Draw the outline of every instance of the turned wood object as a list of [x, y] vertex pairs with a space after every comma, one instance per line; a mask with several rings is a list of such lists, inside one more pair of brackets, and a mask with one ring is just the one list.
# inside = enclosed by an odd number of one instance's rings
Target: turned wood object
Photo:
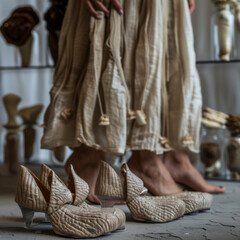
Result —
[[30, 65], [32, 52], [33, 41], [33, 37], [32, 34], [24, 45], [18, 47], [19, 49], [19, 50], [21, 57], [21, 63], [23, 67], [26, 67]]
[[8, 167], [8, 169], [10, 173], [17, 173], [18, 171], [19, 153], [19, 145], [20, 141], [19, 138], [18, 129], [16, 132], [10, 131], [7, 134], [5, 138], [4, 155], [4, 160]]
[[219, 58], [224, 61], [229, 61], [232, 50], [232, 33], [232, 14], [230, 10], [226, 8], [227, 4], [228, 3], [224, 3], [220, 2], [221, 3], [216, 3], [219, 9], [216, 14], [216, 18], [215, 20], [218, 27], [218, 32], [219, 52]]
[[32, 31], [39, 22], [39, 18], [37, 14], [34, 9], [30, 6], [22, 6], [17, 8], [16, 8], [6, 20], [5, 20], [0, 28], [0, 30], [4, 37], [6, 41], [10, 44], [17, 46], [20, 52], [21, 57], [23, 66], [27, 66], [30, 64], [31, 56], [33, 41]]
[[4, 125], [5, 128], [14, 128], [19, 127], [19, 126], [16, 121], [17, 111], [18, 104], [20, 103], [21, 99], [20, 97], [14, 94], [8, 94], [3, 97], [3, 102], [6, 112], [7, 112], [8, 120], [7, 124]]
[[235, 20], [237, 28], [240, 34], [240, 3], [238, 3], [235, 10]]
[[7, 131], [6, 138], [5, 136], [4, 157], [4, 162], [7, 164], [9, 172], [13, 173], [17, 173], [18, 168], [19, 156], [19, 131], [20, 125], [16, 122], [17, 110], [18, 104], [20, 103], [21, 99], [20, 97], [14, 94], [8, 94], [3, 97], [3, 102], [8, 118], [8, 122], [4, 125], [3, 126]]
[[36, 131], [33, 126], [37, 124], [37, 119], [43, 108], [43, 105], [36, 105], [34, 106], [23, 108], [22, 109], [18, 111], [18, 115], [22, 117], [23, 123], [25, 127], [23, 131], [24, 135], [24, 154], [25, 160], [29, 161], [33, 154], [34, 145], [36, 136]]

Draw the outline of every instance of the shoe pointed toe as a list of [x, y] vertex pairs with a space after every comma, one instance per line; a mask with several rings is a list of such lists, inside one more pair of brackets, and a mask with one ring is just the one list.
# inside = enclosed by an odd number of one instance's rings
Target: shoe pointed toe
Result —
[[213, 202], [213, 197], [212, 195], [208, 193], [196, 192], [183, 192], [175, 195], [173, 195], [173, 198], [176, 198], [181, 200], [185, 202], [186, 208], [185, 214], [187, 214], [198, 211], [206, 210], [211, 208], [212, 200]]
[[150, 197], [147, 196], [143, 197], [139, 197], [129, 203], [128, 202], [128, 206], [131, 211], [133, 218], [139, 221], [146, 221], [162, 223], [171, 221], [176, 219], [184, 215], [185, 211], [185, 205], [183, 201], [179, 200], [175, 200], [158, 197]]

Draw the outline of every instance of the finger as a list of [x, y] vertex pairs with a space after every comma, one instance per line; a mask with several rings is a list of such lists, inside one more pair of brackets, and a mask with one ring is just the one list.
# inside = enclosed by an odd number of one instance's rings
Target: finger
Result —
[[192, 14], [195, 8], [195, 5], [194, 4], [190, 6], [190, 13]]
[[189, 0], [189, 9], [191, 14], [192, 14], [195, 8], [195, 1], [193, 0]]
[[116, 11], [120, 14], [123, 14], [123, 11], [121, 3], [117, 0], [111, 0], [113, 6], [115, 10], [118, 10]]
[[98, 13], [94, 8], [90, 0], [87, 0], [86, 2], [89, 9], [91, 13], [95, 18], [100, 19], [100, 17]]
[[109, 16], [109, 10], [105, 7], [103, 3], [98, 0], [95, 0], [94, 3], [97, 7], [97, 8], [102, 11], [107, 15], [105, 16]]

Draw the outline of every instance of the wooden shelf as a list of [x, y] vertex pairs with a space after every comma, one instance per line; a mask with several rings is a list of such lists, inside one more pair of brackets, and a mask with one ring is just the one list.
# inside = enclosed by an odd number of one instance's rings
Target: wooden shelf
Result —
[[35, 70], [48, 69], [52, 69], [56, 66], [50, 65], [44, 65], [42, 66], [29, 66], [25, 67], [19, 66], [2, 66], [0, 67], [0, 71], [9, 70]]
[[238, 60], [223, 61], [209, 60], [197, 61], [196, 63], [200, 65], [203, 64], [225, 64], [236, 63], [240, 63], [240, 59], [236, 59]]

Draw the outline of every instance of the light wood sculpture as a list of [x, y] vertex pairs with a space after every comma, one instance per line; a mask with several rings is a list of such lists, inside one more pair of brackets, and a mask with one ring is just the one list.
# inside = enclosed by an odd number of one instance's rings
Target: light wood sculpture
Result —
[[3, 97], [3, 101], [8, 117], [8, 123], [2, 126], [7, 130], [6, 138], [5, 136], [4, 156], [4, 160], [5, 164], [7, 164], [9, 172], [12, 173], [17, 173], [18, 168], [19, 156], [19, 130], [20, 126], [16, 121], [17, 109], [19, 102], [20, 104], [21, 99], [20, 97], [14, 94], [8, 94]]
[[37, 119], [43, 108], [43, 105], [36, 105], [34, 106], [23, 108], [22, 109], [18, 111], [18, 115], [23, 119], [23, 123], [25, 126], [24, 131], [23, 129], [24, 137], [24, 156], [26, 161], [29, 161], [33, 154], [34, 144], [35, 143], [36, 131], [33, 126], [37, 124]]
[[219, 56], [220, 60], [227, 61], [229, 61], [233, 46], [232, 47], [233, 31], [232, 27], [233, 25], [233, 15], [229, 7], [233, 2], [232, 0], [227, 1], [225, 0], [213, 0], [213, 1], [218, 8], [215, 18], [216, 25], [218, 26], [218, 36], [219, 52]]
[[237, 28], [237, 29], [239, 32], [240, 34], [240, 1], [239, 0], [236, 2], [235, 9], [235, 20]]
[[23, 67], [26, 67], [30, 65], [31, 59], [32, 49], [33, 41], [33, 37], [32, 34], [24, 45], [18, 47], [19, 49], [19, 50], [21, 57], [21, 63]]

